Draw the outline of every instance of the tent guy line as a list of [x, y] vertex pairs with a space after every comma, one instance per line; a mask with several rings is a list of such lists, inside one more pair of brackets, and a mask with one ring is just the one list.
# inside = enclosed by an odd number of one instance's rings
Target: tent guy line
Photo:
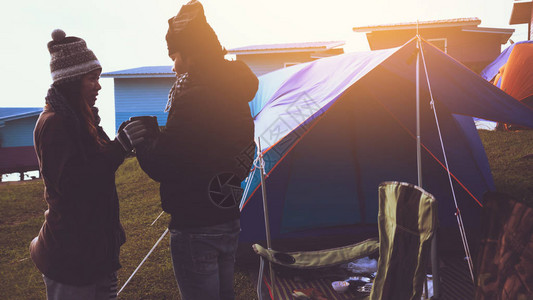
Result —
[[[453, 183], [451, 176], [451, 172], [448, 163], [447, 155], [442, 137], [442, 134], [438, 118], [437, 112], [429, 78], [428, 73], [427, 67], [424, 55], [424, 51], [421, 44], [421, 38], [417, 34], [419, 48], [425, 72], [425, 77], [427, 81], [428, 88], [431, 101], [430, 102], [430, 106], [433, 112], [434, 117], [436, 124], [440, 142], [444, 159], [445, 165], [446, 170], [447, 170], [450, 187], [453, 197], [453, 199], [456, 209], [455, 217], [456, 216], [460, 233], [471, 277], [473, 285], [475, 283], [472, 258], [465, 229], [460, 210], [458, 204]], [[481, 203], [477, 202], [482, 206]], [[474, 198], [476, 201], [478, 200]]]
[[[447, 167], [444, 163], [442, 163], [430, 149], [423, 143], [421, 143], [422, 148], [429, 154], [430, 154], [433, 159], [447, 172], [451, 175], [456, 182], [471, 196], [480, 207], [483, 207], [483, 205], [472, 193]], [[415, 134], [411, 131], [378, 99], [375, 96], [373, 99], [392, 117], [412, 138], [416, 140]]]

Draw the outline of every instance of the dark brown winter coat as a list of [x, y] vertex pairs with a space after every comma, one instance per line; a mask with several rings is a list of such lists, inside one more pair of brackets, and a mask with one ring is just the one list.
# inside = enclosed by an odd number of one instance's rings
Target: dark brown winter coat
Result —
[[82, 130], [72, 118], [46, 109], [38, 119], [34, 133], [35, 147], [45, 188], [44, 197], [49, 209], [45, 212], [45, 221], [38, 235], [30, 244], [31, 258], [39, 270], [48, 277], [62, 283], [74, 285], [84, 285], [94, 283], [95, 279], [115, 271], [120, 268], [118, 255], [120, 246], [125, 242], [125, 235], [119, 220], [119, 204], [115, 184], [115, 172], [124, 159], [125, 153], [117, 142], [111, 142], [100, 126], [98, 127], [99, 135], [109, 143], [101, 147]]

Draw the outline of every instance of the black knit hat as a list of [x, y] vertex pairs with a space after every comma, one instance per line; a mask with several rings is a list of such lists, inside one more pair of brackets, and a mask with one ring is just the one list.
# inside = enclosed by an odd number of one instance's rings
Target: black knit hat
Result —
[[78, 79], [88, 73], [97, 69], [101, 69], [100, 63], [92, 51], [88, 49], [84, 40], [80, 38], [72, 36], [67, 37], [64, 31], [60, 29], [57, 29], [52, 32], [52, 41], [48, 42], [48, 47], [51, 57], [50, 66], [52, 79], [54, 83], [70, 81]]
[[226, 52], [222, 47], [214, 31], [207, 22], [202, 4], [198, 0], [193, 0], [182, 6], [177, 15], [168, 20], [169, 27], [166, 36], [169, 57], [173, 53], [179, 52], [185, 55], [208, 56], [219, 56], [223, 57]]

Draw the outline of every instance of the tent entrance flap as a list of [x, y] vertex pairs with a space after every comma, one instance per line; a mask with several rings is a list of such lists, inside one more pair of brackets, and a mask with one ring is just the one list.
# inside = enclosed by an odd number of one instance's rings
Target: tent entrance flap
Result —
[[[358, 180], [361, 176], [354, 167], [355, 163], [353, 155], [350, 112], [333, 108], [328, 115], [318, 121], [319, 122], [291, 152], [286, 159], [290, 164], [285, 195], [281, 231], [286, 232], [318, 228], [357, 224], [363, 223], [365, 211], [360, 210], [363, 199], [358, 199], [357, 188]], [[309, 185], [309, 182], [318, 182], [318, 184]]]

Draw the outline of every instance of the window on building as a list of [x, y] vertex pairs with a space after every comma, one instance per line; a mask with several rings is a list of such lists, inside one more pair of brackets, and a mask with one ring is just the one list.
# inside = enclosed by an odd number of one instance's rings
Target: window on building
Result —
[[435, 39], [428, 39], [428, 43], [429, 42], [444, 52], [447, 53], [447, 39], [445, 38], [439, 38]]
[[284, 64], [284, 68], [292, 66], [299, 64], [301, 63], [299, 62], [287, 62], [285, 63]]

